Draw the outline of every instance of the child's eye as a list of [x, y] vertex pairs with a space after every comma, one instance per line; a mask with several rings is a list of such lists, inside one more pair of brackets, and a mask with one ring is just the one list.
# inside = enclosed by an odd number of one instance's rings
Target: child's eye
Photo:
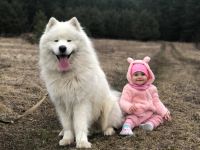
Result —
[[139, 75], [136, 73], [133, 75], [137, 77]]
[[67, 42], [71, 42], [73, 40], [67, 40]]
[[143, 73], [140, 74], [143, 76], [145, 76], [145, 74]]
[[58, 42], [60, 40], [54, 40], [54, 42]]

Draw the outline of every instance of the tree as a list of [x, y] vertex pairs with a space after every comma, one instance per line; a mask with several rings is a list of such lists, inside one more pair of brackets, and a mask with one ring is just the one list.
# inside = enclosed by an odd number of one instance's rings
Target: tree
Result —
[[45, 26], [47, 22], [47, 18], [44, 13], [43, 11], [39, 10], [36, 14], [34, 18], [34, 24], [33, 29], [34, 27], [33, 32], [35, 36], [35, 40], [38, 40], [40, 36], [41, 36], [43, 31], [44, 31]]
[[157, 39], [159, 36], [160, 35], [159, 30], [159, 25], [157, 21], [152, 14], [145, 10], [141, 12], [135, 23], [136, 23], [135, 34], [135, 38], [139, 40], [144, 40]]
[[27, 17], [25, 12], [24, 14], [23, 5], [19, 3], [16, 2], [18, 1], [7, 2], [9, 1], [0, 1], [0, 20], [0, 33], [3, 34], [8, 34], [6, 35], [15, 34], [13, 35], [19, 34], [25, 32], [26, 32], [26, 29]]
[[92, 37], [101, 37], [103, 36], [105, 32], [104, 19], [104, 15], [102, 15], [100, 11], [95, 7], [93, 8], [91, 8], [85, 9], [84, 22], [84, 23], [88, 29]]
[[182, 40], [191, 41], [191, 40], [196, 42], [200, 40], [200, 16], [198, 15], [200, 11], [200, 1], [198, 0], [188, 0], [186, 1], [185, 10], [184, 21], [182, 26], [183, 30], [181, 36], [181, 38]]
[[104, 11], [103, 14], [105, 16], [104, 20], [105, 28], [105, 36], [111, 38], [119, 38], [120, 36], [118, 32], [119, 32], [119, 27], [118, 29], [120, 18], [120, 14], [115, 10], [106, 10], [108, 11]]
[[135, 20], [137, 20], [137, 13], [135, 11], [131, 10], [122, 10], [120, 13], [119, 23], [118, 28], [118, 34], [120, 37], [121, 38], [130, 39], [134, 39], [135, 37], [135, 32], [136, 28], [135, 30], [136, 25]]

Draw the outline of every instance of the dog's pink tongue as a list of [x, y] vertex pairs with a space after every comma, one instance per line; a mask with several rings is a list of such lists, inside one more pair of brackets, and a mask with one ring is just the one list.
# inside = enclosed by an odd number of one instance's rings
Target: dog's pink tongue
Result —
[[67, 71], [69, 68], [69, 60], [65, 57], [61, 58], [60, 57], [58, 66], [60, 70], [61, 71]]

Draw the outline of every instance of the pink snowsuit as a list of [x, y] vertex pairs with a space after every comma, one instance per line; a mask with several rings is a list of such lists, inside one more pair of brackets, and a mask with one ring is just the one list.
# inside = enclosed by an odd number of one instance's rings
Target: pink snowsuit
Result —
[[[122, 110], [127, 114], [125, 118], [125, 123], [127, 123], [134, 127], [138, 126], [142, 123], [151, 122], [154, 126], [154, 128], [158, 126], [159, 124], [163, 123], [164, 119], [163, 118], [165, 114], [166, 114], [168, 110], [160, 100], [158, 94], [157, 88], [153, 85], [152, 84], [155, 78], [154, 75], [149, 66], [148, 63], [151, 59], [148, 57], [146, 57], [142, 60], [133, 60], [132, 58], [128, 58], [128, 62], [130, 63], [127, 74], [127, 79], [129, 83], [124, 86], [122, 94], [119, 102]], [[137, 63], [143, 64], [147, 69], [149, 74], [148, 81], [144, 85], [148, 85], [146, 89], [142, 89], [134, 88], [132, 81], [131, 69], [134, 64], [139, 64]], [[134, 104], [136, 108], [136, 109], [132, 115], [129, 111], [129, 108]]]

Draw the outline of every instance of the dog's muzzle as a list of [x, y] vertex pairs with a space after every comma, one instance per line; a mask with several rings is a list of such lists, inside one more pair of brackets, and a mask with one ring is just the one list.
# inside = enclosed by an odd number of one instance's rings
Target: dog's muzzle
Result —
[[65, 45], [61, 45], [60, 47], [59, 45], [59, 54], [56, 54], [54, 53], [57, 57], [59, 61], [61, 58], [65, 58], [69, 59], [72, 53], [73, 55], [74, 51], [73, 51], [69, 54], [67, 54], [67, 47]]

